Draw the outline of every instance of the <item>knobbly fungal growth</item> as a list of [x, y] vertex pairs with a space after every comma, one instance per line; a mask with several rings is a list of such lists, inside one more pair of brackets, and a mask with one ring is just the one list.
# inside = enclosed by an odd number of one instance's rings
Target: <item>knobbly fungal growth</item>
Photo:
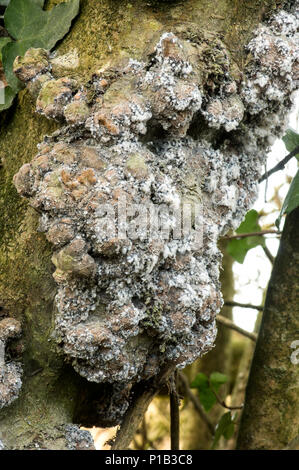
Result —
[[263, 170], [266, 152], [273, 139], [283, 133], [298, 78], [298, 17], [290, 12], [280, 12], [267, 23], [260, 26], [248, 46], [249, 57], [243, 80], [236, 78], [235, 67], [226, 48], [219, 40], [214, 66], [218, 74], [208, 75], [202, 53], [214, 47], [201, 33], [188, 37], [188, 32], [166, 31], [142, 60], [130, 60], [117, 71], [110, 65], [95, 73], [87, 87], [80, 87], [66, 76], [52, 76], [52, 58], [44, 51], [31, 50], [15, 61], [15, 72], [36, 98], [37, 112], [61, 121], [61, 130], [40, 144], [37, 156], [21, 168], [14, 178], [15, 187], [41, 215], [39, 228], [53, 245], [54, 276], [58, 287], [56, 298], [55, 337], [59, 346], [78, 373], [90, 381], [113, 384], [115, 399], [107, 411], [110, 423], [119, 423], [129, 404], [131, 388], [135, 383], [153, 378], [168, 363], [182, 368], [211, 349], [216, 337], [215, 317], [222, 304], [219, 280], [220, 253], [217, 247], [217, 240], [230, 229], [237, 227], [256, 198], [258, 178]]
[[12, 318], [5, 318], [0, 321], [0, 409], [11, 404], [13, 401], [17, 399], [22, 383], [21, 379], [22, 375], [22, 367], [17, 361], [8, 361], [6, 357], [6, 345], [13, 339], [18, 338], [21, 334], [21, 326], [19, 322]]
[[93, 440], [91, 435], [89, 431], [80, 429], [77, 425], [65, 425], [65, 437], [67, 442], [67, 446], [68, 450], [95, 450]]

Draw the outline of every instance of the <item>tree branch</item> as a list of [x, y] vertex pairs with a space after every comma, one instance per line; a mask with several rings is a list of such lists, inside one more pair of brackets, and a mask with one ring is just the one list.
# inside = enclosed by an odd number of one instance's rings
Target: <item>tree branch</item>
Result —
[[270, 251], [267, 246], [262, 246], [263, 249], [265, 254], [273, 266], [275, 258]]
[[256, 333], [250, 332], [239, 327], [230, 320], [225, 317], [221, 315], [217, 315], [216, 320], [219, 323], [231, 329], [236, 331], [244, 336], [248, 337], [249, 338], [254, 341], [256, 341], [257, 337]]
[[121, 425], [111, 446], [111, 450], [127, 450], [137, 430], [150, 403], [172, 373], [173, 373], [175, 366], [165, 365], [165, 367], [156, 378], [147, 385], [146, 382], [140, 383], [138, 388], [136, 389], [134, 398], [127, 411], [124, 417]]
[[246, 304], [233, 301], [224, 301], [224, 306], [232, 307], [236, 307], [249, 308], [261, 311], [263, 311], [264, 307], [262, 306], [255, 305], [251, 304]]
[[240, 233], [242, 234], [229, 235], [222, 238], [227, 239], [239, 239], [254, 236], [262, 236], [266, 234], [273, 234], [280, 235], [281, 233], [281, 232], [277, 230], [273, 230], [269, 229], [270, 230], [262, 230], [258, 232]]
[[263, 174], [261, 178], [259, 179], [259, 183], [260, 183], [276, 172], [284, 169], [286, 164], [288, 163], [290, 159], [299, 153], [299, 146], [298, 146], [291, 152], [282, 160], [275, 166], [271, 169]]
[[243, 405], [237, 406], [231, 406], [227, 405], [225, 401], [221, 399], [215, 391], [210, 382], [210, 387], [218, 403], [223, 407], [229, 410], [235, 410], [242, 409], [243, 407]]

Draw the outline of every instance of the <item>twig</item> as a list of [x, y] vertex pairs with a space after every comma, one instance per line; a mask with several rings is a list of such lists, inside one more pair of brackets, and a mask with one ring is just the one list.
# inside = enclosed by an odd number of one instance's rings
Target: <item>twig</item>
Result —
[[291, 152], [282, 160], [275, 166], [271, 169], [263, 174], [261, 178], [259, 179], [259, 183], [260, 183], [266, 179], [274, 173], [278, 171], [283, 170], [285, 166], [291, 158], [298, 154], [299, 152], [299, 146], [298, 146]]
[[262, 306], [255, 305], [251, 304], [246, 304], [233, 301], [224, 301], [224, 306], [232, 307], [236, 307], [249, 308], [261, 311], [263, 311], [264, 307]]
[[180, 433], [179, 412], [179, 397], [177, 391], [177, 371], [175, 371], [170, 379], [170, 423], [171, 445], [171, 450], [179, 450], [179, 437]]
[[239, 406], [230, 406], [226, 404], [224, 400], [221, 399], [215, 391], [210, 382], [210, 387], [218, 403], [223, 407], [229, 410], [234, 410], [243, 409], [243, 404]]
[[264, 252], [271, 263], [273, 266], [275, 258], [271, 253], [267, 246], [262, 246], [262, 247], [264, 251]]
[[124, 450], [128, 448], [130, 443], [133, 439], [136, 431], [139, 427], [141, 421], [149, 405], [155, 396], [166, 382], [173, 371], [173, 365], [168, 363], [160, 372], [158, 376], [151, 381], [146, 386], [143, 384], [136, 386], [135, 393], [131, 405], [128, 409], [118, 430], [115, 438], [112, 443], [111, 450]]
[[270, 230], [262, 230], [258, 232], [240, 233], [241, 234], [229, 235], [222, 238], [227, 239], [236, 239], [249, 237], [254, 236], [262, 236], [266, 234], [273, 234], [280, 235], [281, 233], [281, 232], [277, 230], [273, 230], [269, 229]]
[[28, 374], [28, 377], [32, 377], [38, 374], [43, 371], [43, 368], [38, 368], [40, 369], [37, 369], [34, 371]]
[[252, 332], [248, 332], [248, 331], [243, 329], [239, 327], [230, 320], [225, 317], [221, 315], [217, 315], [216, 320], [219, 323], [229, 328], [238, 332], [244, 336], [248, 337], [249, 338], [254, 341], [258, 340], [257, 339], [257, 334]]
[[206, 414], [199, 400], [196, 395], [193, 394], [190, 388], [188, 380], [186, 376], [181, 372], [179, 372], [178, 375], [181, 382], [183, 386], [185, 394], [190, 400], [192, 403], [195, 409], [204, 423], [205, 423], [211, 435], [213, 436], [215, 432], [213, 423], [211, 422], [209, 418]]

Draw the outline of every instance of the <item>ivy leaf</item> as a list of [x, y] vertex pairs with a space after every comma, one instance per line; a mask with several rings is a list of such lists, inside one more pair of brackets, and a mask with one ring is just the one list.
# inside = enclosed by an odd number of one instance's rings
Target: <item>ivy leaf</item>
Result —
[[218, 372], [212, 372], [209, 379], [204, 373], [198, 373], [193, 381], [190, 386], [192, 388], [196, 388], [199, 394], [200, 401], [202, 405], [207, 413], [212, 408], [217, 401], [213, 390], [217, 393], [222, 385], [227, 382], [228, 379], [227, 376]]
[[[227, 251], [235, 260], [241, 264], [243, 263], [247, 253], [250, 249], [254, 248], [259, 245], [264, 245], [265, 242], [262, 236], [250, 236], [245, 238], [237, 239], [231, 239], [227, 245]], [[257, 211], [251, 209], [246, 215], [244, 220], [236, 231], [237, 234], [257, 232], [261, 231], [261, 227], [259, 226], [258, 221], [259, 216]]]
[[209, 380], [207, 376], [203, 373], [198, 373], [193, 381], [190, 386], [192, 388], [196, 388], [199, 394], [200, 401], [204, 409], [208, 412], [213, 407], [216, 402], [216, 398], [212, 390], [211, 391]]
[[[45, 0], [33, 0], [34, 2], [42, 7], [44, 6]], [[0, 0], [0, 5], [7, 6], [9, 5], [7, 4], [9, 4], [11, 0]]]
[[41, 47], [47, 49], [52, 49], [58, 40], [62, 39], [69, 30], [73, 19], [78, 14], [79, 8], [79, 0], [71, 0], [67, 2], [61, 3], [48, 11], [44, 11], [40, 6], [41, 2], [37, 2], [34, 0], [11, 0], [5, 12], [4, 19], [6, 28], [12, 37], [17, 40], [30, 41], [34, 44], [30, 47]]
[[[297, 132], [290, 128], [289, 130], [288, 128], [284, 137], [282, 137], [282, 139], [288, 152], [292, 152], [298, 145], [299, 147], [299, 135]], [[299, 152], [296, 156], [296, 157], [299, 161]]]
[[23, 87], [22, 83], [18, 80], [16, 76], [13, 72], [13, 63], [16, 57], [19, 55], [23, 56], [27, 50], [31, 47], [39, 47], [30, 44], [33, 44], [29, 41], [11, 41], [4, 46], [2, 50], [2, 60], [5, 76], [7, 81], [10, 86], [16, 93]]
[[[15, 94], [15, 92], [11, 87], [7, 86], [0, 86], [0, 111], [4, 110], [10, 107], [13, 101]], [[11, 42], [11, 39], [8, 37], [1, 37], [0, 40], [0, 60], [2, 63], [2, 50], [7, 44]], [[4, 85], [2, 81], [2, 79], [0, 85]]]
[[53, 48], [57, 41], [63, 38], [65, 34], [69, 31], [73, 18], [78, 14], [80, 0], [70, 0], [60, 4], [47, 11], [43, 11], [44, 0], [10, 0], [4, 14], [4, 20], [6, 29], [16, 41], [6, 41], [6, 43], [0, 44], [3, 66], [6, 80], [9, 86], [6, 90], [5, 95], [5, 102], [0, 105], [0, 111], [6, 109], [11, 105], [13, 98], [23, 85], [17, 78], [13, 72], [13, 62], [18, 55], [23, 56], [28, 49], [32, 47], [49, 49]]
[[6, 44], [7, 44], [12, 41], [11, 40], [9, 37], [1, 37], [0, 40], [0, 60], [2, 63], [2, 50]]
[[33, 0], [34, 2], [35, 3], [41, 7], [42, 8], [43, 8], [45, 1], [46, 0]]
[[236, 417], [232, 418], [231, 412], [226, 412], [221, 418], [216, 428], [214, 439], [212, 446], [212, 449], [215, 449], [222, 435], [227, 440], [231, 438], [233, 436], [234, 432], [235, 423]]
[[294, 210], [295, 208], [299, 206], [299, 169], [292, 181], [285, 199], [280, 213], [278, 218], [276, 219], [275, 224], [279, 230], [281, 219], [284, 214], [288, 214]]
[[16, 94], [15, 90], [14, 90], [9, 86], [4, 87], [6, 88], [0, 89], [0, 111], [2, 111], [10, 107]]
[[228, 377], [224, 374], [217, 372], [213, 372], [210, 376], [210, 383], [212, 388], [217, 392], [218, 392], [220, 387], [228, 381]]

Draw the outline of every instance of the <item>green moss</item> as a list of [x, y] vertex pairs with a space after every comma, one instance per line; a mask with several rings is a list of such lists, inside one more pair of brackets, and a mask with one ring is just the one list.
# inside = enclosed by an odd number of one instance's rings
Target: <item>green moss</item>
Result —
[[[52, 315], [55, 286], [52, 276], [51, 249], [44, 236], [37, 232], [38, 216], [18, 194], [12, 183], [13, 176], [23, 163], [30, 161], [37, 152], [36, 146], [42, 139], [43, 135], [52, 133], [55, 129], [56, 125], [35, 114], [28, 93], [22, 91], [15, 108], [2, 116], [0, 156], [4, 164], [0, 171], [1, 182], [0, 187], [0, 304], [8, 314], [21, 320], [23, 330], [22, 334], [25, 350], [22, 360], [24, 367], [23, 386], [18, 400], [8, 408], [0, 411], [0, 426], [4, 439], [12, 446], [22, 448], [22, 443], [30, 439], [31, 430], [35, 428], [51, 428], [51, 422], [64, 422], [65, 414], [69, 414], [73, 403], [68, 388], [73, 387], [71, 380], [69, 386], [63, 381], [57, 384], [57, 372], [65, 367], [63, 358], [58, 356], [49, 339], [52, 329]], [[57, 410], [57, 419], [54, 417]]]
[[86, 103], [81, 101], [73, 101], [65, 107], [64, 111], [64, 115], [68, 122], [73, 123], [79, 123], [84, 122], [87, 118], [89, 114], [89, 109]]
[[129, 157], [126, 164], [128, 171], [133, 175], [138, 178], [146, 177], [148, 173], [148, 169], [144, 159], [141, 155], [137, 154], [134, 154]]
[[28, 205], [26, 201], [19, 196], [12, 182], [13, 177], [24, 163], [31, 161], [37, 152], [37, 145], [42, 139], [44, 135], [50, 134], [58, 127], [55, 123], [35, 114], [33, 103], [27, 91], [23, 90], [19, 95], [18, 101], [14, 108], [3, 114], [1, 123], [0, 138], [1, 143], [0, 150], [0, 159], [2, 163], [0, 170], [0, 250], [4, 245], [6, 249], [10, 246], [15, 235], [19, 233], [21, 229], [20, 226], [23, 221]]
[[[214, 2], [207, 0], [187, 0], [183, 2], [161, 2], [153, 8], [147, 0], [136, 0], [132, 3], [126, 0], [104, 0], [100, 2], [96, 0], [81, 0], [81, 6], [80, 15], [75, 19], [72, 29], [58, 48], [59, 54], [64, 54], [72, 50], [77, 49], [80, 61], [79, 67], [74, 71], [74, 77], [82, 83], [86, 82], [93, 70], [99, 69], [105, 63], [112, 61], [122, 53], [126, 52], [129, 56], [137, 59], [142, 57], [144, 51], [154, 39], [159, 37], [159, 32], [173, 29], [183, 23], [196, 25], [202, 32], [206, 31], [224, 41], [230, 51], [235, 62], [242, 66], [245, 58], [244, 46], [251, 37], [253, 28], [261, 21], [263, 16], [282, 3], [278, 0], [253, 0], [249, 2], [245, 0], [221, 0]], [[48, 8], [64, 0], [51, 0], [47, 2]]]

